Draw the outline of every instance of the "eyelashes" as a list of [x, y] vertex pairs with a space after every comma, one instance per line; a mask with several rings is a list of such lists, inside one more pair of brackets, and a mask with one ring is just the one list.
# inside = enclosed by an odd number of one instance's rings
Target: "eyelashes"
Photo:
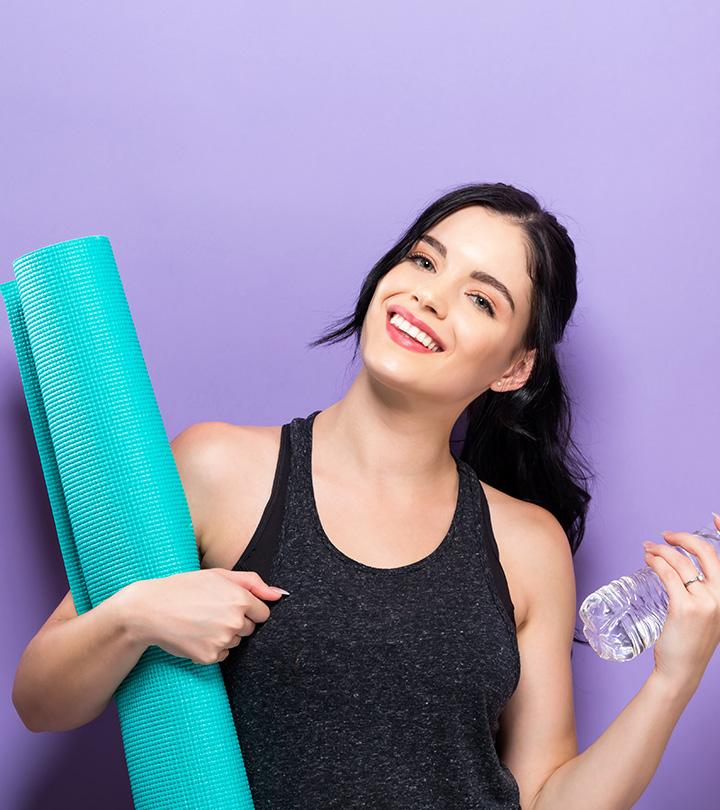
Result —
[[[490, 316], [495, 318], [495, 310], [491, 303], [483, 296], [474, 293], [469, 295], [470, 298], [478, 299], [484, 303], [484, 305], [478, 304], [474, 305], [481, 309], [485, 309]], [[426, 261], [434, 268], [434, 263], [430, 258], [420, 253], [411, 253], [406, 258], [411, 261], [418, 259]]]

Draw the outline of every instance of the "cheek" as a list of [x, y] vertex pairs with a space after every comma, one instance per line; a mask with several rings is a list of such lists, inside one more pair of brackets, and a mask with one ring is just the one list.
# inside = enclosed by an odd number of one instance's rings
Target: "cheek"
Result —
[[365, 318], [365, 322], [370, 318], [374, 318], [382, 314], [388, 303], [387, 299], [391, 294], [390, 289], [383, 285], [384, 279], [379, 282], [374, 291], [373, 296], [369, 303]]
[[497, 351], [498, 337], [493, 331], [490, 325], [484, 324], [480, 318], [474, 319], [462, 318], [456, 320], [454, 326], [454, 335], [458, 353], [465, 359], [480, 362], [485, 361]]
[[467, 330], [462, 333], [456, 333], [457, 337], [456, 349], [454, 358], [462, 374], [466, 375], [471, 384], [475, 386], [491, 382], [498, 378], [505, 371], [507, 364], [505, 360], [506, 353], [505, 342], [498, 339], [497, 335], [490, 335], [487, 329], [479, 333], [476, 327], [474, 330]]

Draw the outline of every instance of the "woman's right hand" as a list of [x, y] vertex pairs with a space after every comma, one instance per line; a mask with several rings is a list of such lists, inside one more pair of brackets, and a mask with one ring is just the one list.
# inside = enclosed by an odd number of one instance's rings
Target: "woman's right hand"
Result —
[[262, 600], [277, 599], [282, 595], [278, 589], [267, 585], [257, 572], [211, 568], [176, 574], [170, 576], [133, 582], [128, 588], [132, 593], [132, 621], [140, 638], [149, 645], [157, 645], [172, 655], [188, 658], [197, 664], [212, 664], [224, 660], [229, 654], [229, 649], [239, 645], [242, 637], [251, 635], [257, 623], [265, 622], [270, 617], [270, 609]]

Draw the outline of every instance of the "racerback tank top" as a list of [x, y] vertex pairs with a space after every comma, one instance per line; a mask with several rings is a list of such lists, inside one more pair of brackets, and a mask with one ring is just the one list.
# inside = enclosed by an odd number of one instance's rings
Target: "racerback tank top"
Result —
[[460, 482], [456, 508], [446, 535], [429, 556], [398, 568], [372, 568], [343, 554], [326, 535], [317, 512], [311, 473], [312, 423], [320, 410], [282, 425], [280, 449], [271, 494], [253, 537], [233, 570], [256, 570], [267, 583], [287, 589], [291, 595], [266, 601], [272, 614], [220, 662], [256, 810], [317, 810], [354, 808], [434, 810], [438, 808], [520, 810], [518, 784], [499, 758], [495, 744], [500, 714], [520, 682], [520, 662], [513, 608], [492, 530], [486, 495], [472, 466], [455, 457]]

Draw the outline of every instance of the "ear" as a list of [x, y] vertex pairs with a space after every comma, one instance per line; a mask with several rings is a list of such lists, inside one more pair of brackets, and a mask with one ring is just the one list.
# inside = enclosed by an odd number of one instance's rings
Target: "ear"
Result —
[[536, 348], [524, 353], [523, 357], [512, 366], [510, 371], [503, 377], [502, 391], [507, 391], [519, 389], [525, 384], [532, 371], [537, 353]]

